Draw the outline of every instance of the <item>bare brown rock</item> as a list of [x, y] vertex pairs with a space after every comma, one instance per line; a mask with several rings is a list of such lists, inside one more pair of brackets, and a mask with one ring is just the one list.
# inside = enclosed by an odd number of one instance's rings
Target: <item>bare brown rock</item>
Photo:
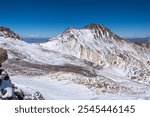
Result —
[[7, 52], [7, 51], [1, 48], [0, 49], [0, 65], [6, 60], [7, 60], [8, 57]]

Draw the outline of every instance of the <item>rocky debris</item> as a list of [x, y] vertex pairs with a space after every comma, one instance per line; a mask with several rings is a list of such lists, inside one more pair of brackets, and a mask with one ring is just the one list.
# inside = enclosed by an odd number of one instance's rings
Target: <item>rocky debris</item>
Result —
[[14, 90], [15, 99], [22, 100], [24, 100], [25, 95], [23, 91], [17, 87], [15, 85]]
[[144, 94], [147, 89], [148, 88], [144, 86], [146, 85], [142, 85], [142, 87], [138, 87], [139, 83], [136, 83], [135, 81], [134, 85], [138, 86], [136, 87], [135, 87], [131, 85], [124, 82], [119, 82], [119, 83], [115, 81], [110, 79], [107, 77], [102, 76], [98, 76], [94, 78], [87, 78], [87, 77], [75, 74], [68, 75], [67, 73], [60, 72], [56, 72], [56, 73], [51, 75], [52, 79], [56, 79], [60, 81], [63, 80], [69, 80], [75, 82], [77, 84], [84, 85], [88, 87], [90, 89], [97, 92], [98, 93], [107, 93], [116, 94], [131, 95]]
[[[19, 61], [13, 60], [8, 60], [7, 63], [4, 64], [4, 67], [8, 70], [11, 75], [23, 75], [25, 74], [29, 76], [37, 76], [47, 74], [51, 72], [57, 72], [61, 71], [64, 72], [80, 74], [84, 76], [91, 77], [97, 76], [96, 75], [96, 74], [94, 70], [95, 69], [89, 69], [90, 67], [90, 64], [89, 67], [89, 68], [84, 69], [86, 68], [80, 66], [67, 64], [65, 65], [54, 65], [46, 64], [42, 65], [44, 64], [40, 64], [36, 63], [38, 64], [28, 62], [23, 60], [17, 60]], [[32, 67], [32, 69], [30, 72], [27, 70], [31, 69]], [[89, 63], [87, 61], [87, 66]]]
[[41, 93], [37, 91], [38, 92], [34, 92], [36, 93], [33, 95], [33, 100], [45, 100], [45, 99]]
[[36, 91], [33, 95], [26, 92], [24, 92], [24, 100], [45, 100], [45, 99], [42, 94], [43, 93], [41, 93], [38, 91]]
[[20, 40], [21, 39], [19, 35], [15, 33], [11, 30], [8, 28], [1, 26], [0, 27], [0, 37], [10, 38], [19, 39]]

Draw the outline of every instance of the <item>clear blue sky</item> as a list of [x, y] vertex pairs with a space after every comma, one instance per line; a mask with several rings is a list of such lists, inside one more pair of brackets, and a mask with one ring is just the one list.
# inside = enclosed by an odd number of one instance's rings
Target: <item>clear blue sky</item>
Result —
[[124, 37], [141, 36], [150, 36], [150, 0], [0, 0], [0, 25], [6, 26], [12, 29], [19, 34], [24, 37], [33, 36], [44, 36], [44, 37], [56, 35], [61, 33], [67, 28], [71, 26], [77, 27], [77, 28], [81, 27], [90, 23], [97, 23], [102, 24], [106, 26], [119, 35]]

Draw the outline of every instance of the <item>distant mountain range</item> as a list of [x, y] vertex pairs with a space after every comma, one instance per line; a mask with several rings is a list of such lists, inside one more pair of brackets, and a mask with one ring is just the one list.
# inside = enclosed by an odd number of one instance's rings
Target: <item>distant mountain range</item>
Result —
[[39, 37], [37, 38], [38, 37], [34, 38], [27, 37], [29, 38], [22, 38], [23, 41], [30, 43], [39, 43], [48, 42], [49, 38], [48, 37], [46, 38], [42, 38]]
[[134, 42], [139, 42], [146, 43], [150, 43], [150, 37], [146, 37], [142, 38], [125, 38], [128, 40]]
[[147, 48], [150, 48], [150, 37], [146, 37], [142, 38], [128, 38], [126, 39], [132, 42], [134, 42], [139, 45]]

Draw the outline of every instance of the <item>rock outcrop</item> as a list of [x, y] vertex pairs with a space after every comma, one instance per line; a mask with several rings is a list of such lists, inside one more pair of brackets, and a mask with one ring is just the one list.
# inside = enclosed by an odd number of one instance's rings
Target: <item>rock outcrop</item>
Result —
[[0, 99], [4, 100], [19, 99], [23, 99], [24, 95], [23, 92], [16, 87], [15, 86], [11, 81], [9, 76], [7, 72], [2, 68], [2, 63], [7, 60], [8, 57], [7, 52], [7, 51], [1, 48], [0, 49]]
[[0, 49], [0, 67], [1, 65], [8, 57], [7, 55], [7, 51], [1, 48]]
[[19, 39], [20, 40], [21, 39], [19, 35], [15, 33], [11, 30], [8, 28], [1, 26], [0, 27], [0, 37], [10, 38]]

